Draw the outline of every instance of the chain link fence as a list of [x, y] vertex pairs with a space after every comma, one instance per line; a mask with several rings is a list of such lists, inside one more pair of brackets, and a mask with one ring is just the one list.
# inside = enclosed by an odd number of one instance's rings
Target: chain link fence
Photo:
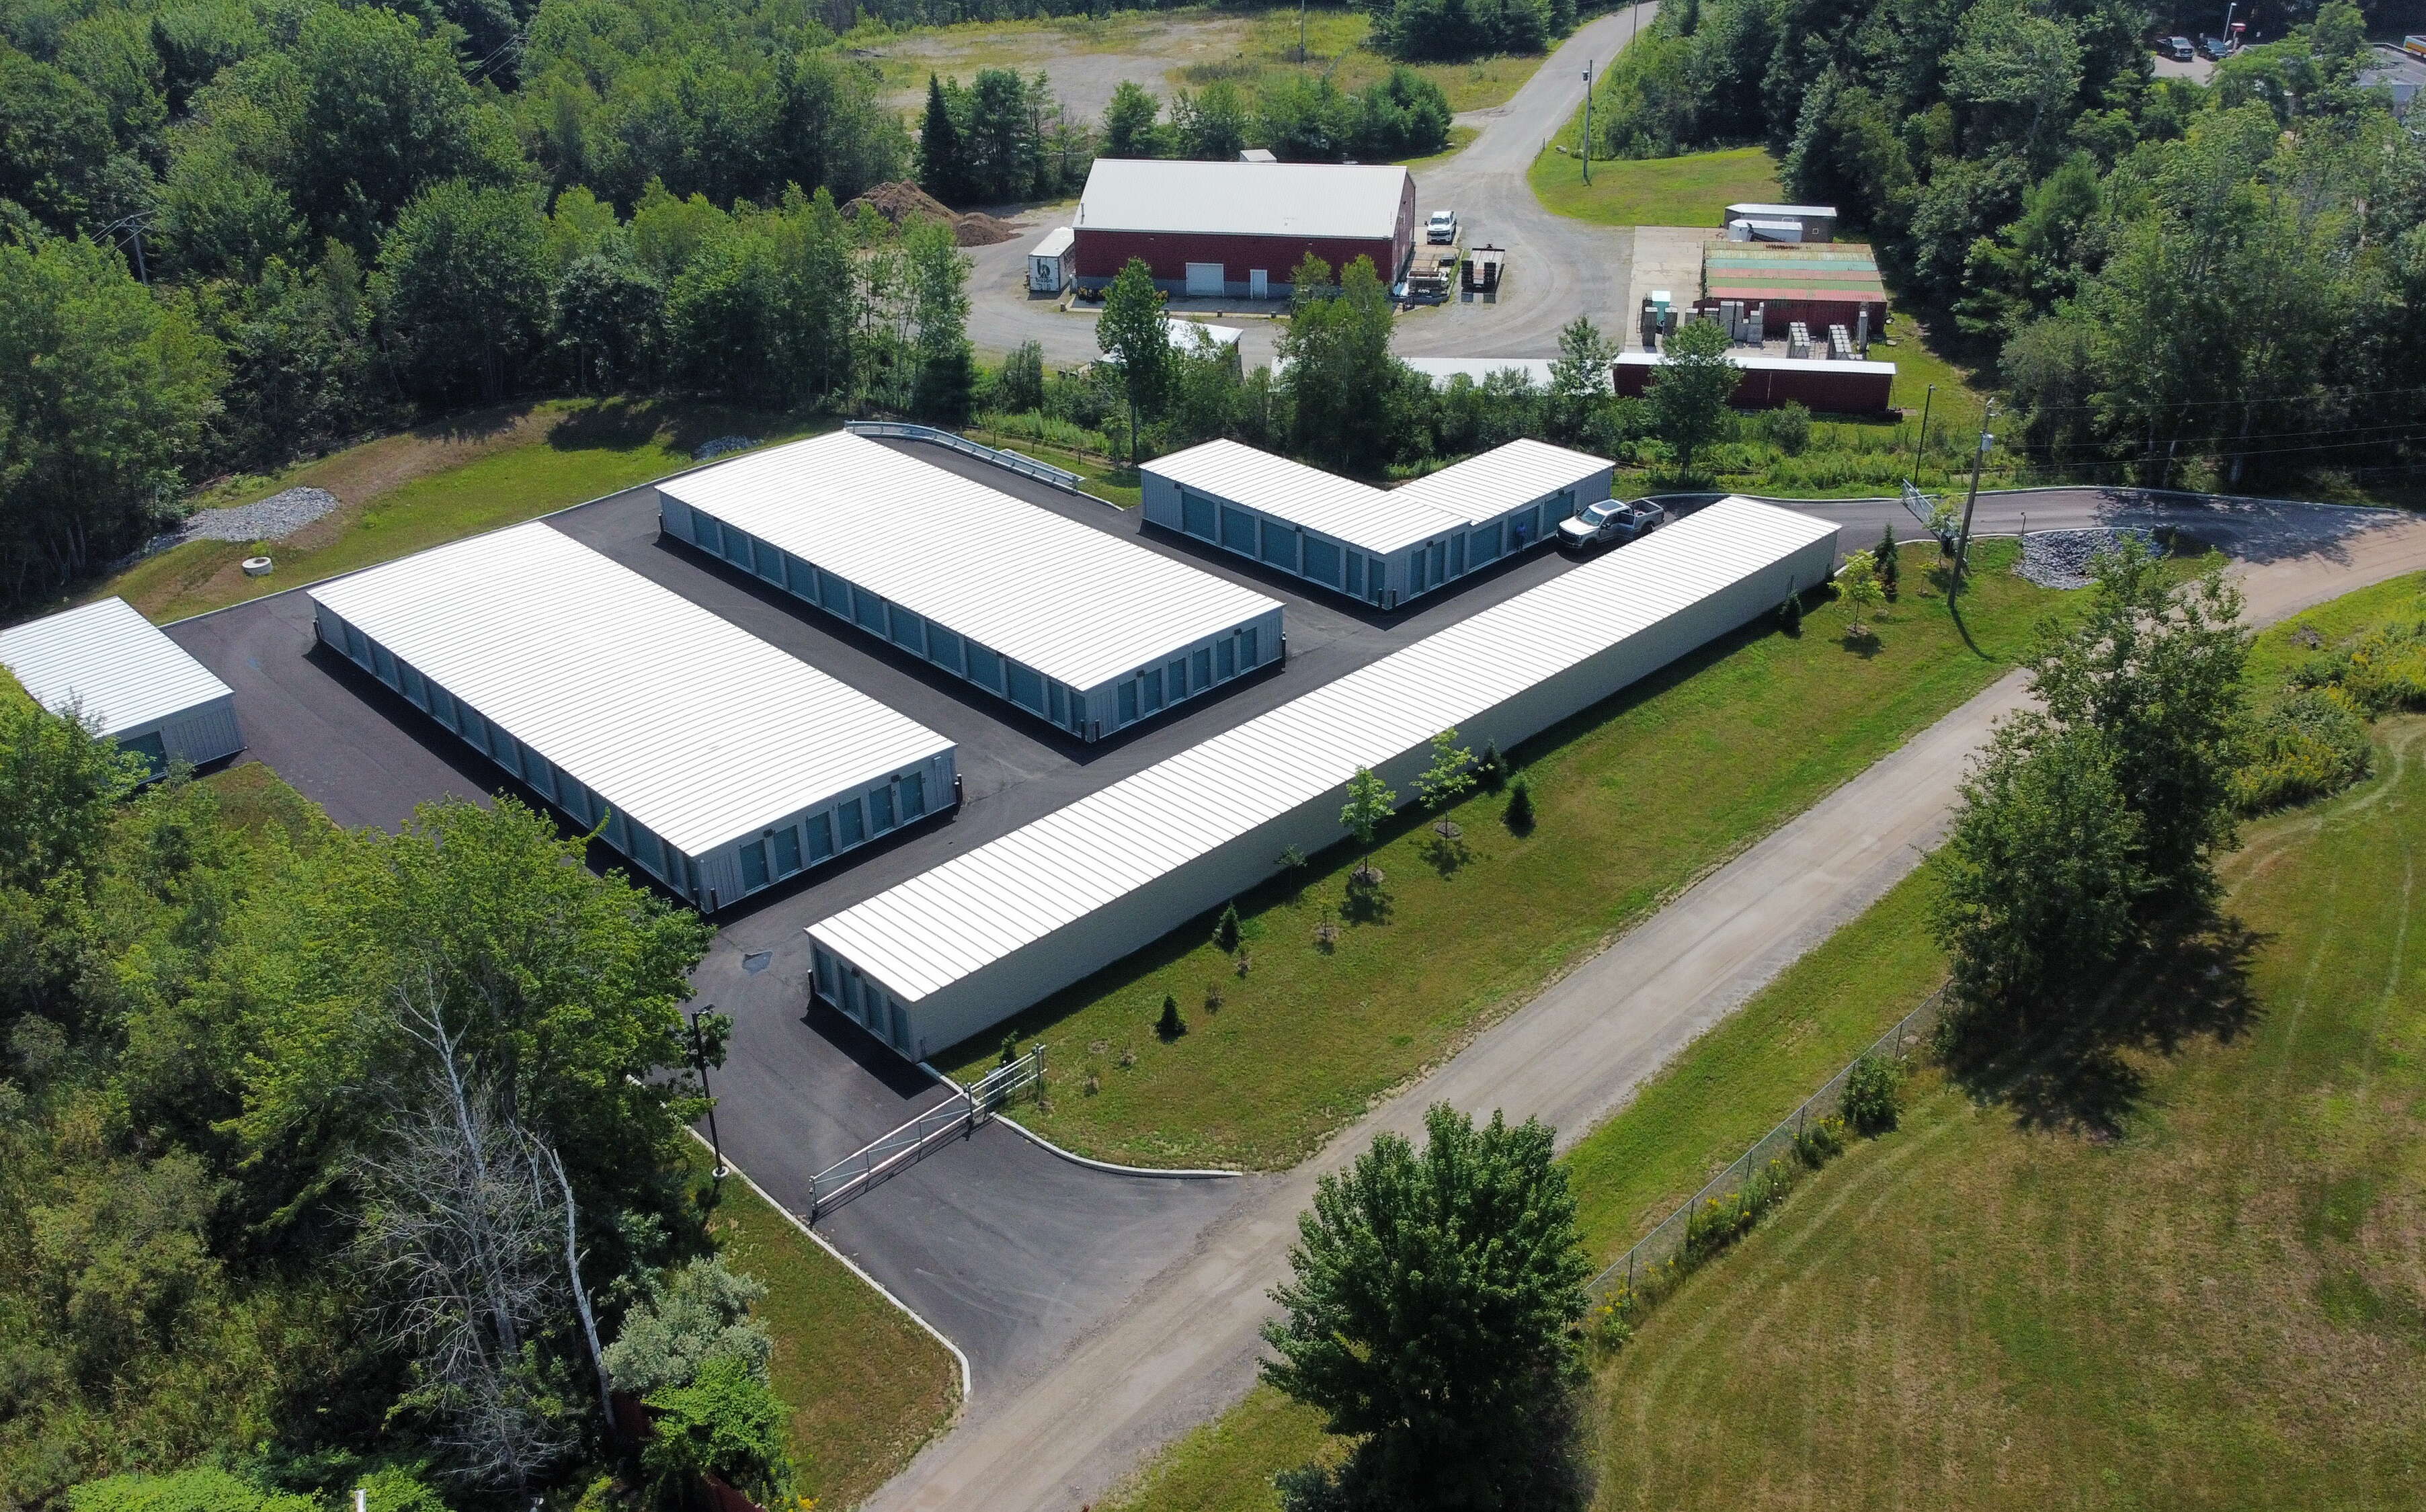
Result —
[[1723, 1243], [1790, 1187], [1799, 1164], [1807, 1164], [1814, 1138], [1835, 1139], [1835, 1130], [1821, 1127], [1837, 1115], [1853, 1069], [1868, 1056], [1907, 1060], [1927, 1042], [1948, 1005], [1948, 991], [1941, 988], [1836, 1072], [1825, 1085], [1589, 1283], [1586, 1290], [1596, 1298], [1643, 1296], [1677, 1276], [1704, 1247]]

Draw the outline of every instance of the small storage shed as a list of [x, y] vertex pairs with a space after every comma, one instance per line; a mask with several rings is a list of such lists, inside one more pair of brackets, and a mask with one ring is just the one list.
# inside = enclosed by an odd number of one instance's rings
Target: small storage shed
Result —
[[[1797, 359], [1738, 351], [1729, 357], [1743, 371], [1730, 403], [1743, 409], [1771, 409], [1795, 401], [1815, 411], [1847, 414], [1877, 414], [1889, 410], [1896, 363], [1858, 360]], [[1618, 356], [1613, 366], [1614, 390], [1623, 396], [1641, 396], [1655, 380], [1660, 358], [1655, 353], [1628, 351]]]
[[1059, 227], [1050, 232], [1027, 252], [1028, 286], [1032, 293], [1058, 295], [1069, 288], [1076, 273], [1075, 233], [1070, 227]]
[[586, 829], [604, 819], [606, 841], [679, 895], [710, 912], [956, 803], [954, 743], [543, 523], [536, 522], [444, 546], [311, 587], [317, 638], [447, 728]]
[[661, 529], [1088, 742], [1225, 685], [1284, 653], [1282, 603], [1105, 531], [1093, 528], [861, 436], [841, 431], [741, 457], [657, 484]]
[[1148, 523], [1189, 535], [1387, 610], [1552, 537], [1558, 521], [1609, 496], [1611, 463], [1531, 440], [1515, 442], [1396, 490], [1383, 491], [1222, 439], [1147, 462], [1141, 470], [1142, 505]]
[[[1744, 202], [1727, 205], [1721, 223], [1730, 230], [1731, 239], [1800, 242], [1831, 242], [1838, 214], [1835, 206]], [[1734, 237], [1731, 232], [1739, 221], [1767, 228], [1771, 233]]]
[[1340, 840], [1344, 784], [1364, 766], [1409, 800], [1436, 731], [1454, 728], [1467, 746], [1511, 748], [1771, 609], [1791, 589], [1823, 583], [1833, 563], [1836, 527], [1808, 516], [1732, 497], [1444, 630], [808, 927], [815, 991], [914, 1059], [939, 1054], [1269, 879], [1286, 850], [1313, 854]]
[[154, 778], [178, 760], [197, 767], [236, 753], [244, 745], [231, 688], [123, 600], [112, 597], [0, 631], [0, 660], [36, 701], [56, 714], [75, 710], [90, 732], [145, 758]]

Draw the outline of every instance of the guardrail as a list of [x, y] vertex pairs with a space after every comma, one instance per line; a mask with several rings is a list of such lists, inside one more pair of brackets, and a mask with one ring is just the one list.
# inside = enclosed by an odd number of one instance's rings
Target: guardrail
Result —
[[1041, 1045], [968, 1086], [951, 1083], [955, 1096], [923, 1112], [814, 1177], [808, 1218], [812, 1221], [915, 1162], [950, 1138], [971, 1134], [1017, 1093], [1042, 1082], [1045, 1070], [1044, 1050]]
[[918, 440], [946, 447], [1074, 492], [1084, 492], [1082, 476], [1014, 453], [991, 448], [946, 429], [910, 423], [879, 421], [849, 421], [844, 427], [854, 434]]

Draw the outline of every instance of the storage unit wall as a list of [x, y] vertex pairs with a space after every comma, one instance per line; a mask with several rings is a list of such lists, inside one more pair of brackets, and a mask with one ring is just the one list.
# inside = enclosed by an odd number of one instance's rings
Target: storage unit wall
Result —
[[605, 820], [605, 839], [673, 892], [710, 912], [954, 804], [956, 769], [953, 743], [540, 522], [450, 544], [309, 588], [318, 639], [427, 713], [585, 828]]
[[1836, 546], [1835, 526], [1778, 507], [1732, 497], [1545, 583], [809, 927], [817, 990], [910, 1056], [925, 1057], [979, 1032], [1266, 879], [1288, 847], [1312, 855], [1340, 839], [1345, 782], [1362, 766], [1411, 799], [1433, 733], [1452, 727], [1472, 749], [1495, 741], [1504, 750], [1772, 608], [1790, 589], [1825, 582]]
[[1395, 490], [1379, 490], [1223, 439], [1148, 462], [1141, 470], [1142, 508], [1149, 523], [1178, 531], [1387, 610], [1554, 537], [1558, 521], [1608, 497], [1613, 466], [1606, 460], [1533, 441], [1514, 442]]
[[154, 777], [164, 774], [171, 761], [200, 765], [235, 754], [244, 746], [231, 688], [123, 600], [112, 597], [0, 631], [0, 659], [35, 700], [57, 714], [75, 710], [89, 732], [146, 759]]
[[1095, 740], [1224, 684], [1284, 654], [1280, 602], [867, 439], [840, 431], [737, 458], [658, 484], [661, 529], [1086, 740]]

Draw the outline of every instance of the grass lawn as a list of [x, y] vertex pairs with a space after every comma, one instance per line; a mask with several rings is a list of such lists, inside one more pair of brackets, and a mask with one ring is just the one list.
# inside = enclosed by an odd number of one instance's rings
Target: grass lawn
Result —
[[[147, 559], [87, 593], [121, 595], [157, 623], [176, 619], [389, 559], [464, 536], [510, 524], [688, 467], [692, 447], [720, 435], [737, 433], [768, 438], [806, 433], [801, 421], [674, 400], [552, 400], [480, 412], [374, 441], [298, 466], [273, 478], [255, 478], [218, 490], [202, 502], [212, 507], [237, 505], [300, 484], [327, 488], [344, 502], [338, 510], [282, 541], [265, 544], [193, 540]], [[247, 578], [239, 571], [242, 558], [266, 551], [278, 567], [267, 578]]]
[[1420, 157], [1399, 160], [1399, 165], [1414, 170], [1419, 170], [1444, 163], [1463, 151], [1480, 136], [1480, 129], [1473, 126], [1454, 125], [1450, 129], [1448, 146], [1439, 153]]
[[1591, 185], [1584, 185], [1581, 159], [1556, 150], [1559, 140], [1572, 145], [1575, 134], [1572, 124], [1534, 162], [1527, 176], [1539, 201], [1553, 213], [1602, 224], [1718, 227], [1726, 204], [1748, 201], [1774, 202], [1783, 198], [1774, 160], [1761, 148], [1745, 148], [1663, 159], [1593, 160]]
[[[1409, 815], [1389, 831], [1378, 855], [1388, 905], [1380, 919], [1344, 920], [1339, 911], [1351, 856], [1340, 849], [1317, 859], [1296, 894], [1281, 887], [1241, 900], [1252, 969], [1243, 978], [1209, 942], [1210, 919], [1191, 924], [1013, 1021], [1050, 1048], [1050, 1106], [1036, 1116], [1045, 1136], [1096, 1157], [1140, 1165], [1286, 1167], [1390, 1089], [1436, 1063], [1557, 973], [1716, 864], [1842, 783], [1991, 681], [2025, 647], [2030, 623], [2062, 598], [1999, 570], [2014, 548], [1991, 542], [1966, 614], [1985, 658], [1965, 649], [1926, 582], [1934, 549], [1907, 549], [1904, 601], [1881, 623], [1882, 646], [1869, 656], [1846, 648], [1841, 606], [1820, 606], [1793, 639], [1763, 621], [1719, 641], [1515, 752], [1534, 783], [1540, 824], [1528, 837], [1512, 836], [1500, 820], [1503, 798], [1480, 795], [1454, 812], [1471, 857], [1446, 876], [1427, 860], [1428, 824]], [[956, 1075], [980, 1074], [995, 1059], [1000, 1031], [936, 1057]], [[1153, 1030], [1165, 993], [1177, 998], [1191, 1032], [1167, 1044]], [[1343, 925], [1334, 950], [1317, 947], [1318, 925]]]
[[778, 1396], [791, 1410], [790, 1440], [801, 1472], [799, 1492], [822, 1507], [848, 1508], [874, 1491], [951, 1421], [959, 1393], [958, 1365], [941, 1343], [757, 1196], [746, 1182], [727, 1180], [708, 1226], [733, 1267], [764, 1282], [768, 1290], [753, 1312], [776, 1341], [770, 1372]]
[[2413, 1505], [2426, 1403], [2426, 996], [2407, 955], [2418, 869], [2426, 861], [2426, 721], [2402, 717], [2379, 727], [2382, 777], [2328, 804], [2251, 828], [2247, 848], [2229, 864], [2230, 906], [2257, 940], [2249, 985], [2256, 1011], [2240, 1036], [2190, 1033], [2173, 1054], [2127, 1047], [2107, 1077], [2130, 1095], [2119, 1135], [2090, 1138], [1925, 1077], [1899, 1133], [1856, 1149], [1731, 1253], [1689, 1279], [1603, 1373], [1603, 1504], [1729, 1507], [1835, 1505], [2353, 1507]]

